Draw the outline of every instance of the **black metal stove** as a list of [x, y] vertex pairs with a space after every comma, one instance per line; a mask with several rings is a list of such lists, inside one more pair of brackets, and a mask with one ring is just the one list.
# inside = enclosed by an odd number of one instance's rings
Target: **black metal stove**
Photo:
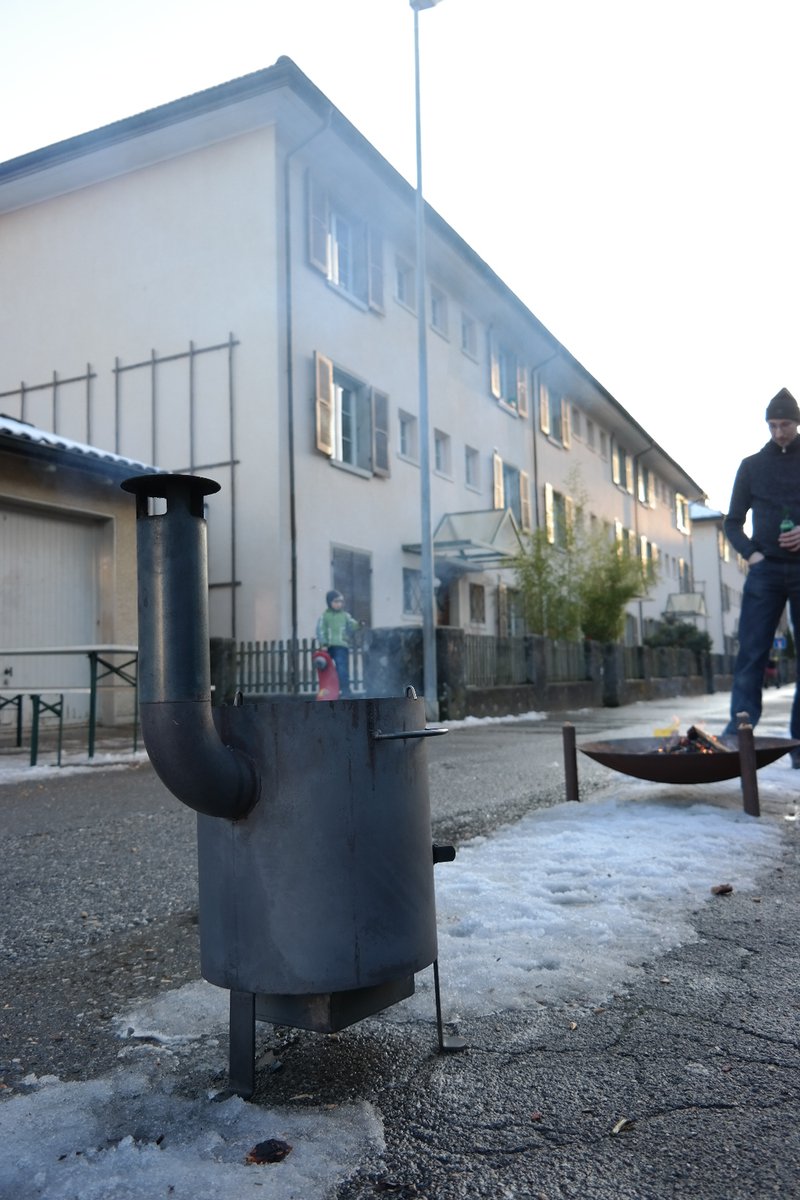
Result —
[[216, 482], [192, 476], [149, 475], [127, 480], [122, 486], [136, 496], [139, 593], [139, 683], [142, 732], [151, 762], [167, 787], [198, 814], [198, 847], [201, 965], [203, 978], [231, 991], [230, 1085], [235, 1092], [248, 1097], [254, 1088], [255, 1020], [262, 1020], [323, 1032], [334, 1032], [413, 994], [415, 974], [433, 963], [440, 1050], [461, 1048], [464, 1042], [443, 1035], [439, 995], [433, 865], [454, 858], [453, 848], [432, 846], [425, 738], [446, 731], [425, 728], [424, 702], [409, 688], [402, 698], [321, 702], [314, 700], [250, 701], [238, 695], [235, 704], [212, 708], [208, 640], [206, 526], [203, 514], [204, 497], [218, 490]]

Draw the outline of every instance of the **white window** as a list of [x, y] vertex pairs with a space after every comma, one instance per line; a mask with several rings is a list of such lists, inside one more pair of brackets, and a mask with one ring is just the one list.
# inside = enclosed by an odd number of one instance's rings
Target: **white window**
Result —
[[624, 448], [614, 441], [612, 446], [611, 469], [613, 482], [632, 495], [634, 488], [633, 471], [633, 459]]
[[416, 275], [415, 268], [405, 260], [398, 258], [395, 265], [395, 293], [397, 301], [412, 311], [416, 311]]
[[387, 476], [389, 471], [388, 396], [341, 371], [331, 360], [317, 353], [315, 357], [316, 391], [316, 448], [337, 463], [346, 465], [366, 473]]
[[550, 440], [561, 444], [566, 448], [571, 445], [570, 403], [556, 390], [543, 383], [539, 386], [539, 422], [542, 432], [546, 434]]
[[478, 354], [478, 333], [476, 321], [468, 314], [462, 311], [461, 318], [461, 348], [464, 353], [470, 357], [477, 360]]
[[342, 205], [309, 174], [307, 178], [309, 263], [334, 286], [348, 296], [377, 311], [383, 312], [383, 242], [380, 232]]
[[531, 507], [529, 475], [504, 462], [501, 456], [495, 451], [493, 455], [493, 508], [498, 509], [511, 509], [520, 527], [528, 532], [531, 528]]
[[586, 431], [585, 436], [587, 445], [594, 451], [596, 443], [595, 432], [595, 426], [593, 421], [587, 418], [585, 423]]
[[599, 434], [600, 457], [604, 460], [608, 460], [608, 436], [605, 431], [601, 430]]
[[434, 469], [436, 473], [451, 478], [452, 474], [451, 441], [450, 436], [435, 428], [434, 433]]
[[446, 294], [432, 284], [430, 293], [431, 315], [430, 323], [433, 329], [444, 336], [448, 335], [448, 306]]
[[689, 501], [682, 495], [676, 492], [675, 499], [675, 514], [676, 526], [679, 531], [688, 534], [690, 530]]
[[574, 505], [571, 498], [555, 490], [550, 483], [545, 483], [544, 488], [545, 512], [545, 529], [548, 542], [561, 549], [566, 549], [568, 545], [569, 535], [574, 525]]
[[490, 393], [501, 403], [515, 410], [522, 417], [528, 414], [527, 371], [514, 350], [491, 333], [489, 340], [490, 366]]
[[573, 405], [571, 408], [571, 432], [574, 437], [581, 439], [582, 437], [582, 414], [580, 409]]
[[478, 450], [469, 446], [465, 446], [465, 480], [466, 486], [477, 491], [480, 490], [480, 455]]
[[398, 452], [400, 456], [417, 464], [419, 460], [418, 435], [418, 421], [415, 416], [400, 409], [398, 414], [399, 424], [399, 443]]
[[403, 568], [403, 611], [406, 616], [420, 616], [422, 612], [421, 595], [421, 570], [412, 568]]
[[485, 587], [480, 584], [471, 583], [469, 586], [469, 599], [470, 623], [485, 625], [486, 621], [486, 608]]

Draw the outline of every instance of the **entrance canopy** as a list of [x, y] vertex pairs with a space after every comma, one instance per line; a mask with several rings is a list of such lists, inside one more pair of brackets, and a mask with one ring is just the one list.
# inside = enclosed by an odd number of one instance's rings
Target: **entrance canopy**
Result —
[[[459, 573], [479, 572], [489, 567], [501, 567], [523, 548], [518, 526], [511, 510], [490, 509], [486, 510], [444, 514], [434, 532], [433, 539], [434, 562], [438, 573], [442, 568]], [[421, 555], [421, 543], [403, 544], [403, 551]]]

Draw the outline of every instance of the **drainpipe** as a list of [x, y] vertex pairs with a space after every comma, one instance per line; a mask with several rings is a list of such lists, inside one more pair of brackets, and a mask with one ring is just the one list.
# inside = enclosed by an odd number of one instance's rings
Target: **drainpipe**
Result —
[[[304, 140], [287, 152], [284, 162], [284, 204], [286, 331], [289, 495], [291, 633], [293, 648], [299, 640], [298, 618], [296, 487], [295, 462], [294, 412], [293, 329], [292, 266], [291, 212], [290, 197], [290, 168], [293, 157], [317, 137], [330, 128], [334, 108], [329, 107], [324, 123]], [[290, 689], [296, 684], [296, 660], [294, 652], [290, 657]]]

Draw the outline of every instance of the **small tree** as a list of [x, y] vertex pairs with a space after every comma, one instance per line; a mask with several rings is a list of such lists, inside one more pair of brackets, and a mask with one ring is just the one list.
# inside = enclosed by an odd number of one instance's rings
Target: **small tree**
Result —
[[510, 562], [516, 571], [526, 625], [530, 632], [555, 638], [574, 639], [580, 635], [580, 608], [577, 590], [574, 586], [574, 554], [570, 546], [564, 551], [558, 551], [548, 541], [545, 531], [537, 530], [526, 536], [526, 548]]
[[692, 623], [675, 619], [667, 619], [657, 623], [649, 635], [642, 640], [647, 647], [669, 647], [688, 648], [698, 654], [711, 651], [712, 644], [710, 635], [705, 630], [700, 630]]
[[626, 605], [633, 599], [644, 594], [655, 578], [655, 568], [633, 556], [615, 540], [607, 527], [588, 529], [583, 517], [587, 500], [577, 472], [573, 472], [568, 483], [574, 497], [574, 520], [568, 524], [559, 547], [551, 543], [541, 528], [528, 535], [526, 548], [509, 563], [516, 571], [526, 622], [530, 631], [551, 637], [575, 639], [581, 636], [600, 642], [617, 642], [623, 635]]
[[616, 541], [609, 538], [604, 531], [599, 531], [587, 539], [579, 585], [581, 624], [584, 637], [603, 643], [620, 641], [624, 631], [626, 608], [630, 600], [646, 593], [649, 573], [640, 560], [627, 553]]

